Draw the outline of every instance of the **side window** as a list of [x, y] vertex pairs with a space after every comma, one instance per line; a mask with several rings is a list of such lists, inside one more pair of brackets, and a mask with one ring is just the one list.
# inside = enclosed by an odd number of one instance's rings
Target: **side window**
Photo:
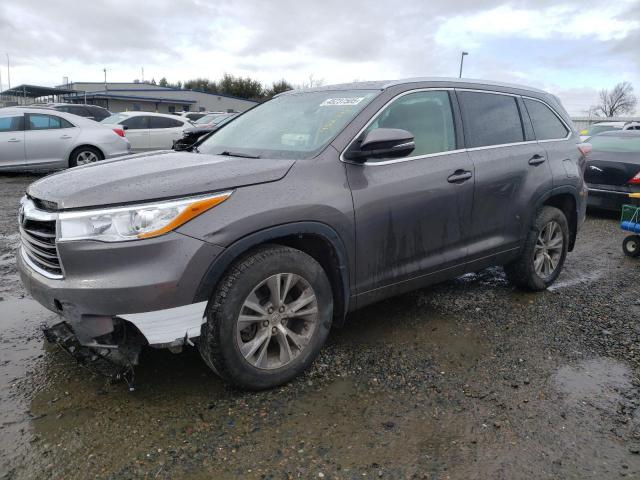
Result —
[[20, 116], [6, 117], [0, 117], [0, 133], [6, 132], [10, 132], [19, 131], [23, 130], [23, 117], [21, 114]]
[[541, 102], [525, 98], [524, 101], [531, 120], [537, 140], [563, 139], [568, 135], [569, 131], [553, 111]]
[[144, 129], [148, 129], [149, 125], [148, 121], [149, 117], [140, 115], [136, 116], [133, 116], [121, 122], [122, 125], [127, 126], [129, 130]]
[[71, 123], [64, 119], [53, 115], [33, 114], [28, 114], [29, 122], [29, 130], [44, 130], [53, 129], [70, 128], [75, 127]]
[[470, 148], [515, 143], [524, 141], [524, 133], [520, 114], [515, 97], [507, 95], [462, 91], [458, 91], [458, 96], [462, 113], [465, 133], [466, 147]]
[[169, 128], [173, 128], [182, 127], [183, 123], [181, 121], [170, 118], [164, 117], [150, 117], [150, 129]]
[[377, 128], [393, 128], [406, 130], [413, 134], [416, 147], [410, 156], [417, 156], [449, 151], [456, 149], [455, 138], [455, 130], [449, 94], [445, 91], [424, 91], [403, 95], [385, 108], [363, 133], [362, 138], [370, 131]]

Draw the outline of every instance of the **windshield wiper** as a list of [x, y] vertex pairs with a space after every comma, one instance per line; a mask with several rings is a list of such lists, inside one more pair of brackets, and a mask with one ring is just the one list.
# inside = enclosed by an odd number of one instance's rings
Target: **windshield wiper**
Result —
[[258, 155], [255, 155], [237, 152], [228, 151], [224, 151], [219, 154], [220, 155], [229, 156], [245, 158], [257, 159], [262, 158]]

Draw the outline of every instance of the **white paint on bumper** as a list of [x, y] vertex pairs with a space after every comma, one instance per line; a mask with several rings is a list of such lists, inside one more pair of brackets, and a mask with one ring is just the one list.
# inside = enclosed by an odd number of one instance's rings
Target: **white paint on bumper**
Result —
[[150, 345], [182, 345], [186, 340], [200, 336], [201, 327], [205, 322], [205, 312], [207, 301], [201, 302], [174, 308], [143, 313], [118, 315], [117, 317], [128, 321], [135, 325], [146, 338]]

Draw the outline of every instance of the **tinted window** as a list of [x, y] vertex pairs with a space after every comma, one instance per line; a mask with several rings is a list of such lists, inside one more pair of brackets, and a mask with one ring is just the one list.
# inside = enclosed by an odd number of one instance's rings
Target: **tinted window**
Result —
[[560, 139], [565, 138], [569, 132], [564, 125], [551, 109], [544, 104], [538, 101], [528, 99], [524, 99], [525, 105], [531, 119], [537, 140]]
[[128, 129], [134, 130], [137, 129], [149, 129], [149, 117], [140, 115], [138, 116], [134, 116], [130, 117], [125, 120], [118, 122], [121, 124], [128, 127]]
[[163, 117], [150, 117], [150, 128], [154, 129], [161, 128], [171, 128], [182, 127], [183, 123], [177, 120], [171, 118]]
[[83, 107], [71, 106], [72, 107], [68, 107], [68, 111], [73, 114], [85, 117], [90, 115], [90, 113], [84, 108]]
[[640, 153], [640, 135], [632, 134], [628, 135], [599, 135], [592, 137], [588, 140], [591, 144], [594, 151], [607, 152], [630, 153]]
[[70, 128], [74, 126], [71, 123], [64, 119], [53, 115], [33, 114], [29, 114], [29, 129], [34, 130], [57, 129], [66, 128]]
[[460, 91], [458, 95], [463, 117], [466, 143], [468, 148], [514, 143], [524, 141], [524, 134], [519, 111], [515, 97], [505, 95]]
[[23, 117], [21, 114], [20, 116], [6, 117], [0, 117], [0, 132], [6, 132], [19, 131], [23, 129], [22, 126]]
[[367, 128], [365, 133], [377, 128], [391, 128], [407, 130], [413, 134], [416, 147], [410, 156], [416, 156], [448, 151], [455, 149], [455, 132], [450, 100], [447, 92], [439, 91], [426, 91], [413, 93], [402, 96], [389, 105]]

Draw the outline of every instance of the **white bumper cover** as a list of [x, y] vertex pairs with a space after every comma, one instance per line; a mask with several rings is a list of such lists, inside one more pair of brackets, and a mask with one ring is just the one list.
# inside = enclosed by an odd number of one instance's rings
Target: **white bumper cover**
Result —
[[142, 313], [117, 315], [117, 317], [128, 321], [135, 325], [146, 338], [149, 344], [153, 346], [165, 346], [182, 345], [190, 339], [200, 336], [201, 326], [206, 321], [205, 314], [207, 302], [202, 302], [169, 309]]

